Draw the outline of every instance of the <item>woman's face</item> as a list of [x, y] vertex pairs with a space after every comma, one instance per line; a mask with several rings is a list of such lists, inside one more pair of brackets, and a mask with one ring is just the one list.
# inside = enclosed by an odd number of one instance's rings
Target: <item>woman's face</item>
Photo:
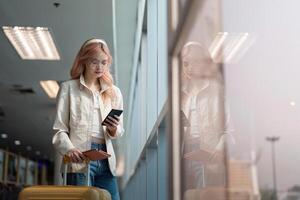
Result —
[[189, 78], [192, 79], [205, 78], [209, 78], [212, 74], [213, 68], [211, 59], [205, 57], [200, 54], [196, 55], [190, 55], [184, 58], [183, 59], [183, 63], [184, 71]]
[[87, 63], [86, 64], [85, 71], [85, 75], [91, 78], [100, 78], [104, 73], [106, 69], [107, 71], [108, 65], [108, 56], [101, 50], [99, 50], [99, 53], [92, 57], [88, 59]]

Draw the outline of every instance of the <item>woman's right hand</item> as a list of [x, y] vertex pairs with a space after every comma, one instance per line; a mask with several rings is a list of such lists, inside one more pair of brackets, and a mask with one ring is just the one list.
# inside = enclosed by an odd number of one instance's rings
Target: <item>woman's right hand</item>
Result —
[[82, 153], [81, 151], [75, 148], [73, 149], [71, 149], [67, 154], [67, 155], [71, 160], [71, 162], [75, 163], [79, 163], [83, 162], [86, 158]]

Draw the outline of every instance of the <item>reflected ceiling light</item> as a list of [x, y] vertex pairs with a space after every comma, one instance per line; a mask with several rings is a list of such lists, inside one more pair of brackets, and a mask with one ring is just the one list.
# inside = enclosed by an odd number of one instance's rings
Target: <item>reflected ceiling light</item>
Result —
[[293, 101], [291, 102], [290, 103], [291, 106], [295, 106], [297, 104]]
[[31, 60], [60, 60], [60, 57], [56, 47], [53, 39], [50, 33], [49, 28], [45, 27], [22, 27], [14, 26], [16, 27], [3, 26], [2, 28], [6, 36], [14, 47], [22, 59]]
[[211, 56], [213, 60], [217, 60], [218, 55], [220, 55], [220, 51], [223, 44], [228, 35], [228, 32], [219, 32], [213, 41], [209, 48], [209, 51]]
[[214, 39], [209, 48], [209, 50], [211, 57], [215, 63], [228, 63], [233, 62], [239, 60], [242, 56], [252, 44], [254, 42], [253, 37], [251, 41], [250, 39], [249, 41], [249, 33], [237, 33], [219, 32], [215, 38]]
[[20, 140], [16, 140], [14, 141], [15, 145], [21, 145], [21, 144]]
[[39, 151], [34, 152], [37, 154], [35, 155], [40, 155], [42, 153]]
[[45, 81], [40, 81], [40, 84], [49, 97], [50, 98], [56, 98], [57, 94], [59, 90], [59, 86], [57, 82], [53, 80], [47, 80]]
[[230, 62], [240, 49], [247, 39], [249, 35], [248, 33], [240, 33], [239, 35], [234, 38], [233, 39], [229, 45], [227, 46], [229, 47], [228, 52], [224, 52], [228, 55], [225, 56], [225, 62]]
[[28, 146], [26, 147], [27, 151], [31, 151], [32, 149], [32, 147], [30, 146]]
[[2, 139], [4, 139], [8, 138], [8, 135], [4, 133], [2, 133], [1, 136]]

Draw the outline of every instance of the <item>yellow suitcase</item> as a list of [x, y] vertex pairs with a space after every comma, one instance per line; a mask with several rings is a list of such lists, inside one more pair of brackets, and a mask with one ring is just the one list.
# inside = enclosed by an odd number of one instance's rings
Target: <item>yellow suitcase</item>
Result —
[[[67, 163], [69, 162], [68, 158], [64, 157], [65, 168], [64, 173], [64, 178], [63, 182], [64, 186], [34, 186], [23, 189], [19, 195], [18, 199], [21, 200], [66, 200], [111, 200], [111, 196], [109, 192], [106, 190], [95, 187], [85, 186], [68, 186], [66, 185], [66, 181]], [[89, 176], [90, 170], [88, 168], [87, 177], [90, 177]], [[89, 184], [89, 178], [88, 178], [87, 183], [88, 186]]]
[[94, 187], [82, 186], [34, 186], [26, 188], [19, 194], [19, 200], [33, 200], [31, 199], [38, 200], [66, 200], [64, 199], [71, 200], [111, 200], [111, 197], [108, 191], [98, 188]]

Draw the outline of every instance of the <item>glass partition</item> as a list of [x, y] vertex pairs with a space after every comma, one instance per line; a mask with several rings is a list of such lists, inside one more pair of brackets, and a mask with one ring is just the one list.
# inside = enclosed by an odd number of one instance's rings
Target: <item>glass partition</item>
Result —
[[[177, 43], [173, 53], [174, 58], [178, 60], [172, 67], [174, 73], [175, 68], [179, 68], [177, 77], [173, 77], [173, 88], [179, 87], [178, 94], [179, 105], [180, 109], [178, 110], [180, 124], [179, 139], [181, 174], [180, 182], [182, 199], [226, 199], [227, 173], [226, 156], [225, 152], [226, 122], [224, 92], [224, 85], [222, 65], [214, 60], [210, 55], [211, 47], [215, 37], [221, 29], [220, 12], [220, 1], [201, 1], [190, 4], [190, 10], [186, 15], [182, 29], [179, 33]], [[173, 93], [171, 98], [176, 99], [176, 93]], [[182, 6], [184, 1], [179, 1]], [[173, 128], [173, 134], [176, 134]]]
[[28, 185], [33, 185], [37, 184], [37, 163], [31, 160], [28, 160], [27, 168], [26, 183]]
[[5, 156], [5, 151], [4, 151], [0, 149], [0, 182], [3, 182], [4, 180], [4, 170]]
[[18, 156], [15, 154], [8, 152], [7, 153], [8, 158], [7, 163], [7, 167], [6, 182], [14, 184], [17, 183], [18, 167]]
[[[174, 37], [174, 44], [170, 44], [171, 65], [172, 123], [172, 139], [168, 141], [173, 145], [172, 154], [172, 160], [173, 179], [181, 184], [173, 186], [174, 199], [200, 200], [211, 199], [256, 199], [269, 200], [280, 199], [285, 200], [300, 199], [299, 162], [297, 153], [299, 149], [299, 123], [300, 111], [298, 107], [300, 97], [298, 93], [299, 87], [299, 63], [298, 54], [300, 47], [297, 41], [300, 31], [296, 21], [300, 15], [296, 8], [300, 6], [300, 1], [275, 1], [277, 2], [255, 0], [251, 1], [236, 1], [232, 0], [216, 1], [203, 0], [201, 1], [190, 1], [191, 5], [186, 13], [178, 13], [177, 18], [183, 19]], [[175, 1], [184, 6], [184, 1]], [[180, 164], [175, 162], [180, 156]], [[180, 187], [181, 194], [175, 192]]]

